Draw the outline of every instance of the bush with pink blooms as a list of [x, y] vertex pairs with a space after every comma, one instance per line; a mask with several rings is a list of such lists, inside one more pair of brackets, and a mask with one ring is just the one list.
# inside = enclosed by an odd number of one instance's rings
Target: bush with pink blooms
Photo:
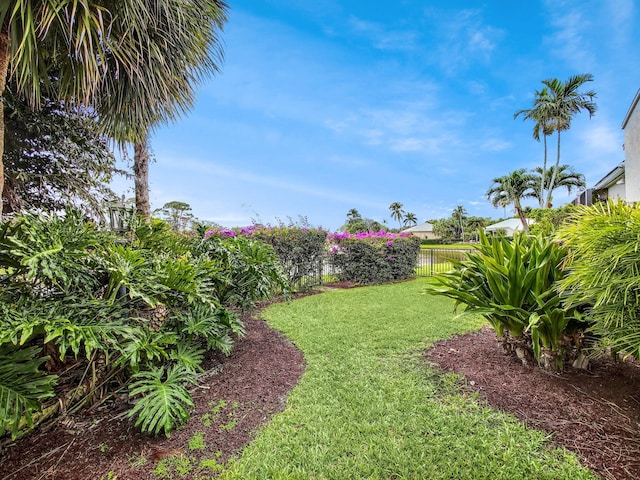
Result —
[[420, 240], [407, 234], [397, 234], [384, 231], [377, 232], [362, 232], [355, 234], [344, 232], [328, 235], [331, 262], [338, 272], [338, 276], [341, 281], [349, 281], [361, 284], [377, 284], [395, 280], [407, 279], [414, 275], [418, 253], [420, 248]]

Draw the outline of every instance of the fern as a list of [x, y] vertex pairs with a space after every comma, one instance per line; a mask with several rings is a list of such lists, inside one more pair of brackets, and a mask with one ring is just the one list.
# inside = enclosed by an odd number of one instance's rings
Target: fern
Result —
[[143, 432], [157, 435], [162, 429], [167, 437], [174, 428], [187, 422], [190, 418], [188, 407], [193, 407], [193, 402], [189, 393], [185, 386], [186, 383], [195, 384], [195, 374], [179, 365], [174, 365], [167, 367], [155, 367], [150, 370], [137, 373], [132, 376], [134, 381], [129, 388], [130, 396], [142, 395], [128, 414], [129, 418], [138, 416], [135, 425], [140, 427]]
[[47, 375], [38, 368], [49, 358], [47, 357], [38, 357], [41, 348], [34, 347], [16, 350], [11, 345], [1, 345], [0, 350], [0, 433], [10, 430], [13, 438], [15, 438], [22, 418], [26, 421], [27, 425], [33, 426], [32, 413], [41, 409], [40, 401], [54, 396], [53, 388], [58, 377], [54, 375]]

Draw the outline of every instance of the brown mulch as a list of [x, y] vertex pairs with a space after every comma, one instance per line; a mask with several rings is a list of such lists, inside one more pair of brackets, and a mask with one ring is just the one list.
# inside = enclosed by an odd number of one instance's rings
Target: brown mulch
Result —
[[531, 427], [551, 433], [553, 442], [578, 454], [584, 464], [598, 473], [603, 479], [640, 479], [640, 366], [634, 362], [615, 362], [608, 357], [593, 360], [588, 371], [568, 369], [561, 374], [548, 373], [534, 366], [525, 366], [517, 359], [505, 354], [493, 330], [486, 328], [481, 331], [455, 337], [438, 343], [425, 353], [427, 358], [442, 369], [463, 375], [466, 387], [476, 392], [492, 406], [512, 414]]
[[[220, 464], [239, 453], [250, 442], [259, 426], [284, 407], [288, 393], [304, 372], [304, 357], [289, 341], [257, 317], [246, 316], [247, 337], [238, 341], [230, 357], [210, 356], [206, 367], [210, 372], [192, 392], [195, 404], [190, 423], [166, 437], [153, 438], [140, 434], [126, 417], [126, 405], [122, 402], [107, 403], [88, 413], [69, 416], [49, 429], [39, 429], [0, 451], [0, 480], [53, 479], [75, 480], [98, 479], [136, 480], [148, 478], [160, 459], [169, 457], [202, 459], [215, 457]], [[477, 392], [492, 406], [511, 413], [530, 426], [549, 432], [556, 443], [577, 453], [584, 463], [604, 478], [620, 480], [640, 478], [640, 367], [632, 362], [615, 363], [608, 359], [593, 361], [589, 372], [569, 370], [561, 375], [546, 373], [533, 366], [526, 366], [504, 353], [492, 330], [485, 329], [478, 332], [457, 336], [435, 345], [424, 355], [442, 369], [463, 375], [465, 387]], [[208, 478], [214, 473], [210, 468], [198, 468], [194, 461], [189, 478]], [[207, 449], [188, 449], [189, 441], [197, 437], [200, 431]], [[333, 288], [353, 286], [335, 284]]]
[[[47, 431], [37, 430], [0, 453], [0, 479], [13, 480], [40, 479], [80, 480], [99, 479], [136, 480], [148, 478], [160, 459], [175, 456], [201, 459], [215, 457], [218, 463], [223, 463], [249, 443], [257, 428], [284, 407], [288, 393], [297, 383], [305, 368], [302, 353], [282, 335], [268, 327], [264, 321], [249, 316], [244, 318], [247, 336], [237, 342], [231, 357], [211, 356], [206, 367], [210, 373], [192, 393], [195, 406], [191, 413], [191, 421], [167, 438], [163, 435], [153, 438], [138, 433], [131, 420], [127, 420], [125, 406], [116, 404], [106, 405], [93, 415], [77, 415], [67, 418]], [[206, 449], [189, 449], [188, 444], [197, 432], [202, 432]], [[210, 477], [213, 470], [194, 468], [191, 475]]]

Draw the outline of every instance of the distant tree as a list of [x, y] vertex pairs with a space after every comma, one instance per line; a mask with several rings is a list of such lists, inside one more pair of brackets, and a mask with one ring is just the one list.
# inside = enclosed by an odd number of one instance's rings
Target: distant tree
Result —
[[535, 196], [536, 181], [536, 177], [525, 169], [519, 169], [505, 176], [494, 178], [491, 186], [486, 194], [487, 198], [491, 201], [494, 207], [513, 204], [516, 212], [521, 221], [524, 230], [528, 233], [528, 225], [523, 210], [521, 202], [523, 198]]
[[96, 116], [92, 111], [82, 107], [68, 108], [64, 103], [43, 97], [40, 101], [41, 108], [37, 110], [32, 109], [25, 98], [16, 94], [15, 80], [11, 80], [4, 94], [5, 125], [4, 142], [5, 187], [2, 194], [5, 212], [16, 212], [29, 210], [56, 211], [73, 208], [83, 211], [86, 215], [96, 218], [102, 217], [102, 207], [105, 201], [117, 198], [108, 185], [114, 173], [125, 173], [115, 168], [115, 159], [109, 147], [108, 140], [104, 135], [100, 134]]
[[456, 231], [458, 238], [464, 240], [464, 230], [465, 220], [467, 217], [467, 213], [463, 206], [459, 205], [454, 209], [451, 217], [453, 220], [456, 227]]
[[404, 214], [403, 207], [402, 203], [398, 202], [393, 202], [389, 207], [389, 209], [391, 213], [391, 217], [394, 219], [398, 221], [400, 229], [402, 226], [402, 219]]
[[351, 208], [347, 213], [347, 219], [350, 220], [354, 220], [362, 218], [358, 210], [354, 208]]
[[190, 205], [184, 202], [176, 201], [172, 201], [164, 204], [161, 208], [154, 211], [155, 214], [158, 214], [171, 225], [171, 228], [175, 231], [181, 232], [189, 230], [190, 223], [194, 221], [194, 217], [192, 214], [192, 209]]
[[407, 212], [404, 216], [403, 225], [406, 227], [413, 226], [417, 225], [418, 220], [416, 215], [415, 214], [411, 212]]
[[350, 233], [366, 232], [373, 231], [380, 231], [385, 229], [383, 225], [379, 222], [373, 219], [360, 217], [355, 219], [349, 220], [347, 222], [342, 228], [344, 230]]

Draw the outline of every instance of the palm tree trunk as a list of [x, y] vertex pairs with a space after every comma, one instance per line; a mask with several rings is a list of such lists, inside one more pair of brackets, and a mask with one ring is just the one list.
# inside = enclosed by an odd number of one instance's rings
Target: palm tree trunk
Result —
[[150, 221], [151, 212], [150, 211], [149, 188], [149, 177], [148, 179], [149, 163], [148, 136], [141, 141], [134, 144], [134, 166], [133, 166], [135, 181], [134, 179], [135, 189], [135, 201], [137, 214], [141, 216], [146, 222]]
[[523, 226], [524, 233], [528, 233], [529, 231], [528, 225], [521, 206], [519, 201], [516, 201], [514, 206], [518, 215]]
[[560, 130], [557, 130], [558, 139], [557, 144], [557, 157], [555, 167], [552, 173], [549, 185], [549, 189], [547, 193], [546, 208], [552, 208], [552, 194], [554, 187], [559, 166], [560, 162], [560, 149], [561, 139]]
[[548, 153], [547, 146], [547, 135], [543, 133], [544, 157], [543, 162], [542, 173], [540, 193], [539, 204], [540, 208], [544, 208], [545, 186], [546, 175], [547, 169], [547, 157]]
[[[8, 18], [0, 30], [0, 98], [4, 93], [8, 73], [9, 61], [9, 54], [10, 38], [8, 32]], [[2, 219], [3, 205], [2, 201], [4, 189], [4, 164], [3, 160], [4, 148], [5, 125], [4, 118], [4, 104], [0, 99], [0, 220]]]

